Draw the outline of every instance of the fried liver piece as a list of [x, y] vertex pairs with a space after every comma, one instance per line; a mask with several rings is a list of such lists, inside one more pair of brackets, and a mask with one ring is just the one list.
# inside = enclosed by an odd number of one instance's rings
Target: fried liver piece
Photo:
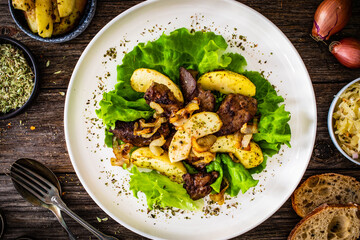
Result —
[[201, 88], [199, 84], [198, 84], [197, 88], [197, 92], [198, 92], [197, 96], [200, 101], [200, 110], [203, 111], [213, 112], [215, 107], [215, 98], [213, 94], [208, 90], [206, 91]]
[[196, 81], [195, 77], [191, 74], [191, 72], [187, 70], [183, 67], [180, 67], [179, 71], [180, 75], [180, 84], [183, 95], [184, 98], [186, 103], [191, 101], [194, 97], [196, 89], [197, 89]]
[[200, 103], [200, 111], [214, 111], [215, 103], [215, 98], [211, 91], [206, 91], [202, 89], [200, 85], [198, 85], [195, 78], [196, 74], [193, 70], [188, 70], [182, 67], [181, 66], [179, 70], [180, 72], [180, 84], [184, 98], [185, 98], [185, 103], [189, 102], [196, 97], [199, 99]]
[[219, 136], [231, 134], [241, 129], [244, 123], [251, 121], [254, 117], [257, 111], [257, 101], [255, 98], [249, 97], [239, 94], [229, 94], [223, 101], [220, 106], [217, 112], [223, 124], [222, 128], [218, 131], [215, 135]]
[[156, 139], [161, 137], [161, 134], [165, 138], [169, 135], [170, 131], [169, 124], [167, 123], [163, 123], [160, 127], [155, 134], [154, 134], [149, 138], [145, 138], [138, 135], [134, 135], [134, 126], [136, 121], [128, 122], [117, 121], [115, 125], [115, 129], [109, 129], [109, 132], [113, 133], [117, 139], [119, 139], [126, 143], [129, 143], [135, 146], [140, 147], [148, 146], [152, 141]]
[[170, 117], [172, 113], [176, 112], [182, 108], [182, 103], [177, 100], [174, 95], [169, 88], [165, 85], [154, 82], [147, 90], [145, 93], [144, 98], [146, 100], [147, 104], [150, 104], [150, 102], [154, 102], [159, 104], [164, 110], [164, 113], [163, 113], [165, 117]]
[[219, 174], [218, 172], [214, 171], [213, 171], [209, 173], [202, 172], [194, 174], [191, 174], [187, 173], [183, 175], [184, 184], [183, 187], [185, 188], [191, 199], [196, 200], [197, 200], [204, 197], [209, 194], [212, 190], [211, 184], [218, 178]]

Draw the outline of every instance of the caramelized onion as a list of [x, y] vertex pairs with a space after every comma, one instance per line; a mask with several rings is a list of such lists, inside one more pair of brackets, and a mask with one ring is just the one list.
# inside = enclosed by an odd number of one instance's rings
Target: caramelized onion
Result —
[[184, 107], [186, 108], [181, 109], [174, 114], [174, 115], [170, 117], [169, 122], [173, 124], [176, 128], [180, 127], [189, 119], [193, 112], [200, 109], [199, 105], [200, 103], [198, 99], [199, 98], [195, 98]]
[[196, 157], [200, 158], [204, 158], [201, 160], [197, 161], [197, 164], [207, 164], [214, 160], [215, 156], [215, 153], [207, 152], [198, 152], [193, 149], [192, 148], [192, 152]]
[[253, 134], [257, 133], [257, 124], [255, 124], [251, 125], [246, 123], [241, 127], [240, 132], [243, 134]]
[[165, 144], [166, 140], [162, 135], [161, 137], [154, 140], [150, 143], [149, 148], [152, 153], [156, 156], [160, 156], [164, 151], [161, 147], [162, 146]]
[[241, 144], [242, 149], [247, 149], [249, 145], [250, 141], [252, 137], [252, 134], [248, 134], [244, 135], [242, 139]]
[[139, 121], [140, 125], [141, 128], [156, 127], [161, 125], [162, 123], [166, 122], [166, 118], [162, 117], [157, 119], [155, 120], [157, 121], [150, 123], [146, 123], [144, 119], [140, 119]]
[[[161, 118], [156, 119], [156, 121], [152, 123], [145, 123], [144, 119], [140, 119], [139, 122], [141, 124], [138, 124], [137, 121], [134, 125], [134, 135], [140, 136], [145, 138], [149, 138], [156, 133], [159, 128], [160, 128], [162, 123], [166, 122], [166, 118], [161, 117]], [[139, 130], [139, 125], [140, 125], [140, 129]]]
[[114, 166], [123, 166], [125, 163], [128, 167], [129, 166], [130, 160], [130, 152], [133, 146], [132, 144], [128, 143], [123, 144], [119, 145], [115, 138], [115, 140], [113, 142], [113, 153], [114, 153], [116, 158], [111, 158], [111, 165]]
[[161, 114], [165, 111], [164, 110], [158, 103], [154, 102], [150, 102], [149, 106], [153, 109], [155, 110], [156, 114], [160, 115]]
[[195, 151], [201, 153], [199, 152], [204, 152], [208, 151], [215, 142], [217, 138], [215, 135], [208, 135], [201, 138], [197, 139], [194, 137], [191, 138], [192, 146]]
[[338, 32], [345, 27], [348, 22], [350, 18], [352, 1], [350, 0], [324, 0], [318, 7], [315, 13], [312, 31], [312, 35], [317, 41], [322, 40], [329, 40], [330, 36]]
[[329, 47], [330, 52], [332, 53], [341, 64], [349, 68], [360, 68], [360, 41], [356, 39], [352, 38], [346, 38], [339, 41], [335, 41], [330, 44]]

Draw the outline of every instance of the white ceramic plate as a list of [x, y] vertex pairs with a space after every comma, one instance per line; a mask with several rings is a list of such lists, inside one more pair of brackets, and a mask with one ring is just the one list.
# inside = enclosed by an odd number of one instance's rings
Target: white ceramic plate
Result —
[[[316, 107], [313, 89], [308, 73], [299, 55], [291, 43], [279, 29], [259, 13], [244, 5], [234, 1], [226, 0], [155, 0], [144, 2], [124, 12], [110, 22], [97, 34], [84, 51], [75, 68], [68, 89], [65, 107], [65, 137], [71, 161], [80, 180], [91, 197], [111, 217], [126, 227], [137, 233], [150, 238], [169, 239], [218, 239], [229, 238], [242, 234], [263, 222], [282, 206], [289, 197], [301, 179], [310, 159], [314, 143], [316, 130]], [[103, 91], [112, 90], [116, 82], [116, 65], [121, 63], [123, 52], [129, 51], [140, 42], [157, 39], [163, 32], [167, 34], [180, 27], [198, 30], [210, 29], [216, 33], [220, 34], [233, 45], [237, 46], [241, 43], [245, 50], [238, 47], [229, 48], [229, 51], [242, 53], [248, 63], [248, 70], [263, 71], [280, 95], [285, 98], [286, 110], [291, 112], [290, 124], [292, 132], [291, 148], [283, 147], [280, 153], [268, 160], [267, 170], [255, 176], [260, 182], [255, 188], [230, 200], [218, 209], [216, 205], [207, 206], [211, 213], [219, 212], [213, 215], [202, 212], [194, 213], [184, 212], [169, 216], [165, 213], [147, 214], [145, 197], [140, 194], [137, 200], [128, 190], [128, 172], [118, 167], [111, 167], [110, 159], [113, 155], [111, 149], [103, 147], [104, 134], [101, 121], [96, 121], [95, 109]], [[104, 56], [104, 53], [113, 46], [117, 52], [116, 61]], [[239, 35], [246, 36], [246, 40]]]

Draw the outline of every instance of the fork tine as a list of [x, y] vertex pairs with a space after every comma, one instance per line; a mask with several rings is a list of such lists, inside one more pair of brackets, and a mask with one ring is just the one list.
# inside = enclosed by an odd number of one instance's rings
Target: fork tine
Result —
[[[18, 174], [14, 172], [12, 172], [10, 176], [11, 178], [21, 186], [27, 190], [38, 198], [43, 201], [45, 200], [43, 196], [43, 195], [38, 194], [41, 193], [43, 194], [41, 190], [40, 192], [37, 187], [22, 177]], [[31, 187], [27, 186], [30, 185]], [[36, 192], [35, 190], [36, 188]]]
[[17, 165], [12, 167], [12, 172], [16, 172], [21, 175], [24, 179], [25, 180], [26, 180], [30, 183], [34, 184], [33, 188], [40, 188], [47, 193], [48, 191], [49, 190], [50, 190], [48, 186], [40, 181], [40, 179], [35, 178], [37, 177], [31, 176], [27, 171], [26, 173], [26, 169], [17, 167], [21, 165]]
[[[22, 165], [15, 162], [13, 165], [14, 169], [24, 174], [41, 186], [45, 185], [43, 184], [48, 185], [43, 187], [44, 188], [52, 188], [53, 186], [54, 185], [47, 180], [38, 174], [31, 170], [23, 166]], [[29, 173], [34, 176], [34, 177], [29, 176], [28, 172]], [[19, 169], [17, 167], [21, 168], [22, 170], [22, 171]], [[40, 179], [43, 183], [39, 182]], [[35, 177], [38, 178], [38, 179], [33, 178]], [[26, 172], [24, 172], [25, 170]], [[28, 173], [26, 173], [27, 171]]]

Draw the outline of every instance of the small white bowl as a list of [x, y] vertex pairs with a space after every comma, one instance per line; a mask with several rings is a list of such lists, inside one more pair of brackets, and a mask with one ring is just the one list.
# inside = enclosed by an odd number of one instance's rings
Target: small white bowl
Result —
[[341, 94], [345, 91], [353, 84], [359, 81], [360, 81], [360, 78], [358, 78], [349, 83], [345, 86], [335, 95], [333, 100], [330, 106], [328, 113], [328, 117], [327, 121], [329, 134], [332, 141], [338, 150], [348, 159], [354, 163], [360, 165], [360, 160], [356, 160], [349, 156], [340, 146], [334, 132], [334, 127], [333, 116], [332, 118], [334, 111], [335, 107], [337, 107], [339, 103], [339, 98]]

